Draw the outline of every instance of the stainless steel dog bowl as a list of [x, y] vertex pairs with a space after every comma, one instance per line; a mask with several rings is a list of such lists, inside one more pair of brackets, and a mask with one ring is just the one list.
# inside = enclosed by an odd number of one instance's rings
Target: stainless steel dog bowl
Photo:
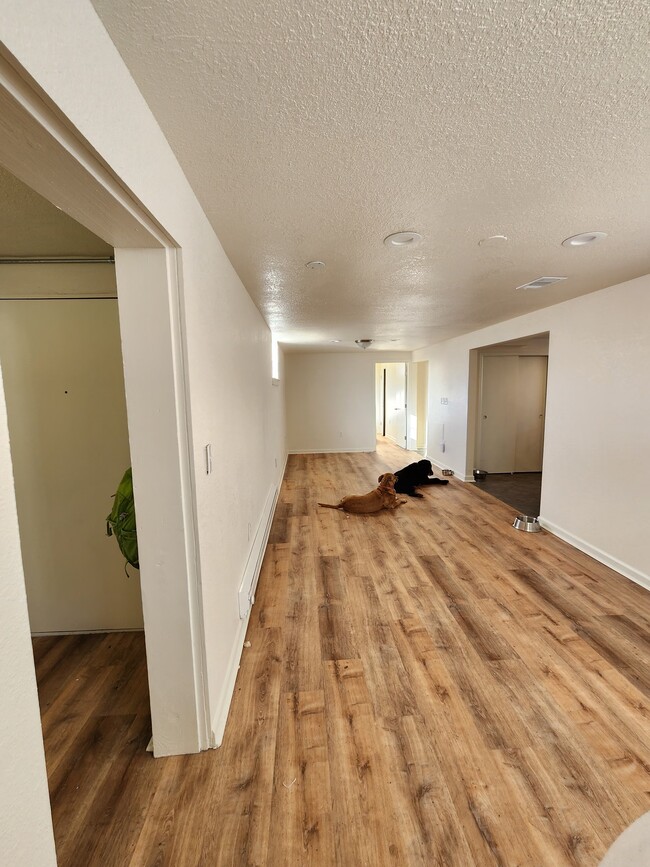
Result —
[[518, 515], [515, 519], [512, 526], [516, 529], [531, 533], [535, 533], [541, 531], [541, 526], [537, 517], [525, 515]]

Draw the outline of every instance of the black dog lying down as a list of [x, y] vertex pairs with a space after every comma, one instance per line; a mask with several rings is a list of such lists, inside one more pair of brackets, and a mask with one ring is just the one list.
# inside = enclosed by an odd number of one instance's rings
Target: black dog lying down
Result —
[[422, 460], [416, 463], [413, 463], [396, 472], [398, 480], [395, 485], [395, 491], [413, 497], [420, 497], [424, 496], [414, 489], [418, 486], [429, 485], [448, 484], [448, 480], [438, 478], [433, 476], [432, 463], [428, 460]]

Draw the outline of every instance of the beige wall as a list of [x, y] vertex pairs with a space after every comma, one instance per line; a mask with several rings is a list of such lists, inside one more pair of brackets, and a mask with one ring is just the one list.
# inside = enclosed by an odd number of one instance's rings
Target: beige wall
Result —
[[287, 420], [287, 444], [289, 453], [372, 451], [376, 448], [376, 395], [377, 385], [375, 365], [384, 362], [400, 362], [410, 360], [410, 353], [359, 351], [355, 353], [338, 352], [322, 353], [287, 353], [285, 357]]
[[[631, 578], [650, 587], [650, 557], [643, 533], [637, 531], [650, 517], [647, 493], [650, 483], [648, 456], [650, 341], [647, 336], [650, 319], [650, 276], [645, 276], [417, 351], [415, 360], [429, 360], [429, 420], [428, 455], [436, 464], [453, 468], [458, 476], [471, 479], [473, 447], [467, 436], [471, 405], [471, 365], [480, 347], [546, 332], [550, 332], [541, 519], [553, 532]], [[446, 453], [442, 453], [439, 445], [442, 423], [445, 427]], [[448, 397], [448, 405], [441, 405], [440, 397]]]
[[114, 539], [105, 536], [105, 519], [112, 506], [112, 496], [124, 470], [130, 465], [117, 301], [103, 300], [0, 301], [0, 362], [3, 368], [30, 621], [33, 632], [50, 632], [142, 628], [142, 616], [138, 571], [130, 568], [131, 577], [125, 576], [124, 561]]
[[416, 449], [426, 449], [427, 439], [428, 388], [428, 361], [414, 363], [412, 366], [417, 370], [417, 438]]
[[[159, 269], [137, 244], [123, 241], [125, 233], [111, 234], [111, 214], [96, 216], [105, 231], [97, 233], [115, 246], [121, 311], [125, 350], [127, 386], [138, 407], [150, 410], [149, 424], [142, 409], [131, 429], [134, 472], [140, 467], [140, 491], [149, 526], [157, 527], [142, 570], [149, 672], [156, 755], [193, 751], [220, 741], [244, 640], [246, 622], [239, 619], [238, 594], [249, 552], [248, 525], [258, 526], [271, 487], [279, 483], [285, 457], [283, 388], [271, 385], [271, 334], [234, 270], [155, 119], [88, 0], [53, 5], [45, 0], [11, 0], [0, 22], [0, 37], [5, 47], [102, 162], [122, 190], [137, 203], [181, 250], [177, 258], [170, 255], [167, 269]], [[208, 476], [205, 471], [205, 444], [211, 444], [215, 471]], [[58, 193], [65, 180], [55, 178], [47, 185]], [[191, 469], [185, 460], [186, 436], [191, 450]], [[159, 415], [158, 395], [166, 400]], [[154, 271], [162, 277], [150, 283]]]

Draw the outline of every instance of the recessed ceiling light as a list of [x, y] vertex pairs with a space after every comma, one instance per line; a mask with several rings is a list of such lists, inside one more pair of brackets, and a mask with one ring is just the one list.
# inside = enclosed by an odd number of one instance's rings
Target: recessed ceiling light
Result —
[[334, 339], [334, 340], [329, 341], [334, 344], [337, 344], [341, 342], [342, 341], [338, 339]]
[[478, 242], [479, 246], [497, 246], [508, 241], [508, 237], [504, 235], [499, 234], [482, 239]]
[[307, 268], [315, 270], [316, 269], [320, 269], [325, 267], [325, 262], [318, 260], [312, 260], [314, 261], [307, 262], [306, 265]]
[[400, 247], [413, 245], [420, 241], [422, 237], [419, 233], [412, 231], [403, 231], [391, 234], [384, 238], [384, 243], [388, 246], [395, 246]]
[[562, 246], [569, 247], [578, 247], [590, 244], [607, 237], [607, 233], [601, 232], [586, 232], [569, 237], [562, 242]]
[[516, 287], [516, 289], [533, 289], [542, 288], [567, 279], [567, 276], [555, 276], [553, 277], [541, 277], [522, 285]]

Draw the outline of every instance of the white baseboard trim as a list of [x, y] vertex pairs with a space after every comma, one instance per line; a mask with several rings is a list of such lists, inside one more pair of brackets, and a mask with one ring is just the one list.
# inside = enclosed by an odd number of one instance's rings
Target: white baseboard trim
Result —
[[127, 632], [144, 632], [144, 627], [111, 627], [109, 628], [70, 630], [42, 631], [31, 631], [32, 637], [63, 636], [70, 635], [82, 635], [103, 634]]
[[287, 453], [284, 464], [276, 481], [269, 491], [251, 548], [238, 595], [240, 622], [233, 644], [222, 689], [217, 704], [217, 709], [213, 717], [211, 727], [211, 747], [216, 748], [221, 745], [233, 696], [247, 629], [254, 601], [254, 595], [259, 577], [281, 486], [284, 477], [288, 457]]
[[225, 679], [217, 705], [217, 709], [214, 715], [211, 726], [211, 748], [218, 748], [222, 743], [229, 712], [233, 696], [247, 629], [252, 608], [244, 619], [240, 621], [239, 628], [232, 649]]
[[597, 548], [589, 543], [540, 516], [538, 521], [542, 527], [554, 535], [597, 560], [645, 589], [650, 590], [650, 576], [646, 575], [633, 567]]
[[238, 603], [240, 620], [246, 618], [254, 601], [254, 595], [262, 564], [280, 490], [280, 483], [275, 482], [270, 488], [257, 526], [238, 593]]
[[377, 449], [373, 448], [360, 448], [320, 449], [305, 449], [289, 450], [288, 455], [312, 454], [323, 454], [346, 453], [372, 453]]
[[454, 473], [453, 477], [461, 481], [466, 482], [474, 482], [473, 476], [468, 476], [463, 474], [459, 474], [451, 467], [447, 464], [441, 463], [433, 458], [425, 454], [426, 459], [428, 459], [432, 464], [434, 466], [441, 470], [444, 469], [452, 469]]

